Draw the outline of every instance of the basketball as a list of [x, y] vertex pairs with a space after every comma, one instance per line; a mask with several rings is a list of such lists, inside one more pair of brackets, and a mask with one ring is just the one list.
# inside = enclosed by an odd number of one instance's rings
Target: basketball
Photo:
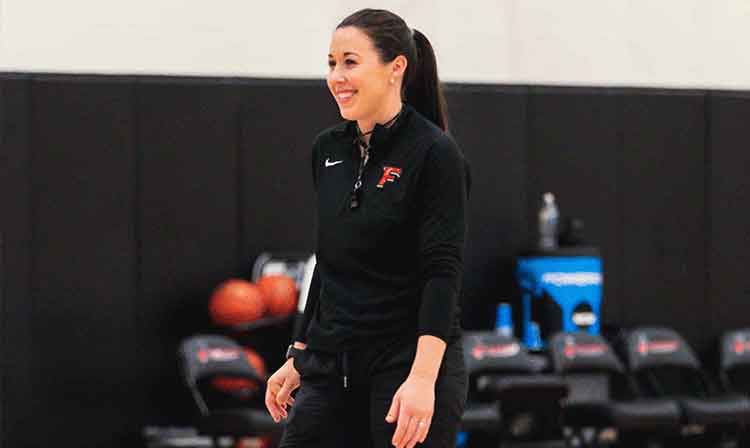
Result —
[[241, 279], [231, 279], [224, 282], [217, 287], [212, 294], [209, 305], [209, 312], [212, 320], [215, 324], [231, 326], [251, 322], [260, 318], [265, 313], [266, 307], [262, 292], [259, 287], [248, 281]]
[[291, 277], [284, 275], [269, 275], [261, 278], [258, 282], [258, 286], [261, 290], [266, 302], [265, 303], [270, 315], [279, 316], [287, 315], [295, 311], [297, 304], [298, 292], [295, 282]]

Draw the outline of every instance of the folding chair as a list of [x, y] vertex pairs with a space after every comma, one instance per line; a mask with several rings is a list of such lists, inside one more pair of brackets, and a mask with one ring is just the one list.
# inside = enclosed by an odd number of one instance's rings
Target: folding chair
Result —
[[599, 336], [581, 332], [573, 333], [561, 332], [552, 337], [549, 348], [555, 372], [563, 376], [568, 384], [569, 393], [562, 406], [563, 423], [569, 430], [572, 443], [597, 446], [601, 443], [617, 441], [629, 447], [638, 444], [647, 445], [665, 436], [679, 435], [681, 414], [678, 404], [674, 400], [656, 399], [638, 399], [635, 386], [627, 375], [623, 365], [605, 339]]
[[678, 333], [673, 330], [661, 327], [640, 327], [625, 333], [624, 347], [628, 365], [641, 391], [648, 396], [676, 399], [683, 413], [683, 421], [692, 432], [704, 433], [706, 438], [719, 440], [731, 438], [750, 420], [750, 401], [743, 396], [722, 392], [703, 370], [693, 351]]
[[211, 386], [212, 379], [219, 377], [227, 377], [246, 380], [258, 386], [258, 393], [264, 393], [265, 381], [252, 366], [247, 359], [242, 347], [229, 338], [213, 335], [197, 335], [184, 340], [180, 345], [178, 354], [183, 378], [201, 414], [196, 425], [200, 434], [210, 436], [218, 448], [220, 437], [230, 437], [235, 439], [245, 437], [273, 436], [278, 438], [283, 428], [283, 424], [274, 422], [267, 410], [248, 408], [246, 402], [240, 402], [234, 397]]
[[722, 384], [726, 390], [749, 397], [750, 395], [750, 328], [731, 331], [723, 333], [720, 350], [720, 364], [719, 373]]
[[500, 440], [539, 440], [562, 439], [559, 423], [560, 414], [559, 401], [567, 394], [567, 389], [560, 377], [540, 373], [540, 364], [516, 339], [491, 332], [465, 332], [464, 337], [464, 355], [469, 378], [469, 398], [462, 422], [462, 429], [479, 434], [497, 446]]

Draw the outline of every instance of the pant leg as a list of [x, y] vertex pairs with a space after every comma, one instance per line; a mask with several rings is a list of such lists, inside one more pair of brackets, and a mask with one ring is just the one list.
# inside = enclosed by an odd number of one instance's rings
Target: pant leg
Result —
[[337, 355], [306, 350], [294, 360], [295, 367], [300, 374], [301, 384], [295, 395], [295, 402], [291, 407], [279, 448], [326, 448], [349, 447], [350, 433], [354, 417], [347, 409], [347, 398], [348, 391], [344, 390], [340, 375]]
[[[464, 362], [461, 339], [459, 339], [447, 346], [435, 386], [435, 407], [430, 429], [424, 443], [416, 446], [431, 448], [454, 448], [460, 423], [466, 403], [468, 381]], [[371, 434], [374, 448], [392, 448], [391, 440], [398, 424], [385, 422], [385, 417], [391, 405], [393, 395], [407, 377], [416, 353], [417, 339], [407, 343], [394, 345], [373, 361], [371, 381]]]

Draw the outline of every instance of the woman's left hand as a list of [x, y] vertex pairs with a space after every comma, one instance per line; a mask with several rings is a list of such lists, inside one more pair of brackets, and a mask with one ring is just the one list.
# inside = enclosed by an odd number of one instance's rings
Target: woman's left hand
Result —
[[397, 448], [412, 448], [418, 443], [424, 442], [429, 430], [434, 410], [435, 396], [435, 379], [415, 374], [410, 374], [394, 395], [391, 406], [385, 420], [390, 423], [398, 422], [392, 441], [393, 445]]

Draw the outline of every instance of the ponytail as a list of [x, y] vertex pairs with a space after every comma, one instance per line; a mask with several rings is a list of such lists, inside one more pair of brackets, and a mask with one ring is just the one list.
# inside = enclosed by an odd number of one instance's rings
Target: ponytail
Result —
[[409, 77], [404, 81], [406, 85], [404, 95], [407, 102], [444, 131], [448, 131], [447, 105], [438, 76], [436, 59], [433, 48], [426, 36], [414, 28], [413, 37], [416, 49], [416, 65], [415, 70], [409, 72]]
[[362, 9], [345, 18], [336, 28], [352, 26], [361, 30], [370, 37], [383, 62], [387, 63], [394, 60], [398, 55], [404, 55], [408, 62], [402, 86], [402, 100], [408, 103], [424, 116], [444, 131], [448, 132], [447, 105], [438, 76], [435, 54], [432, 46], [426, 36], [417, 30], [412, 31], [401, 17], [387, 10], [373, 9]]

